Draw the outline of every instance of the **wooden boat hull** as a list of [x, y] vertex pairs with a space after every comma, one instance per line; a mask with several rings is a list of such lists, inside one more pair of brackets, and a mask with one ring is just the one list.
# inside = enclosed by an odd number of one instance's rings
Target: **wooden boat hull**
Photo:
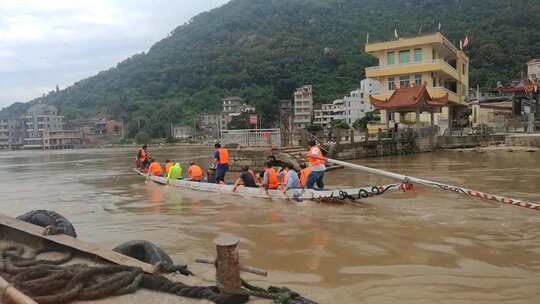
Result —
[[[60, 250], [68, 249], [73, 252], [73, 260], [67, 264], [85, 264], [91, 266], [105, 266], [114, 264], [141, 268], [145, 273], [153, 274], [156, 270], [154, 266], [110, 250], [62, 234], [58, 235], [43, 235], [44, 228], [0, 214], [0, 247], [4, 248], [16, 244], [35, 251], [43, 246], [53, 245]], [[92, 300], [92, 303], [116, 304], [123, 303], [135, 304], [154, 303], [186, 304], [193, 303], [213, 303], [206, 300], [197, 300], [145, 289], [140, 289], [134, 293], [97, 300]], [[3, 291], [0, 295], [0, 303], [33, 304], [37, 303], [14, 287], [6, 280], [0, 276], [0, 287]], [[196, 286], [206, 286], [216, 284], [207, 278], [196, 276], [184, 276], [176, 274], [170, 274], [166, 277], [173, 281], [180, 281], [185, 284]], [[200, 266], [194, 264], [189, 267], [198, 273], [206, 273], [208, 277], [212, 276], [206, 266]], [[272, 301], [252, 297], [249, 303], [269, 303]], [[72, 303], [91, 303], [82, 301], [76, 301]]]
[[205, 192], [226, 194], [231, 195], [253, 198], [270, 199], [280, 199], [284, 200], [293, 199], [298, 201], [307, 200], [313, 200], [328, 199], [332, 198], [345, 200], [348, 199], [363, 199], [383, 194], [389, 191], [399, 190], [401, 184], [389, 184], [377, 186], [368, 186], [356, 188], [338, 189], [332, 189], [319, 191], [310, 189], [293, 189], [289, 190], [285, 193], [279, 190], [266, 190], [259, 188], [240, 187], [235, 191], [233, 191], [233, 185], [209, 183], [205, 182], [196, 182], [184, 180], [169, 180], [164, 177], [150, 176], [138, 170], [134, 169], [136, 173], [150, 180], [155, 183], [162, 185], [167, 185], [179, 188]]

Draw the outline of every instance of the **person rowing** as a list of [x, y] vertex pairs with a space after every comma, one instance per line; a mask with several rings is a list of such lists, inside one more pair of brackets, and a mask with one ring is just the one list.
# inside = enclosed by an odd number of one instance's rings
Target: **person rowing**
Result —
[[163, 170], [160, 164], [152, 158], [150, 159], [149, 174], [149, 175], [154, 176], [163, 176]]
[[284, 187], [282, 191], [285, 193], [289, 190], [292, 189], [296, 189], [301, 188], [300, 180], [298, 175], [294, 168], [294, 167], [291, 163], [287, 163], [285, 166], [287, 170], [287, 175], [285, 180], [286, 180]]
[[272, 166], [272, 162], [266, 162], [265, 170], [264, 172], [262, 186], [264, 189], [269, 190], [277, 189], [279, 185], [278, 176], [275, 170]]
[[246, 165], [242, 167], [242, 172], [240, 176], [236, 181], [232, 190], [234, 192], [236, 192], [239, 186], [242, 185], [246, 187], [255, 188], [259, 187], [258, 186], [255, 180], [255, 174], [251, 169], [250, 171], [249, 166]]
[[136, 159], [136, 164], [138, 169], [143, 169], [149, 165], [149, 155], [147, 151], [147, 145], [145, 144], [140, 148], [139, 148]]
[[201, 168], [193, 161], [191, 161], [190, 164], [189, 168], [188, 166], [187, 176], [186, 180], [191, 181], [195, 181], [199, 182], [202, 181], [203, 176], [203, 172]]
[[167, 176], [169, 172], [170, 168], [173, 164], [168, 158], [165, 162], [164, 169], [165, 167], [165, 176]]
[[325, 164], [326, 160], [322, 152], [320, 147], [315, 140], [310, 140], [308, 144], [309, 148], [307, 155], [307, 160], [309, 167], [310, 172], [307, 178], [305, 187], [308, 189], [314, 189], [314, 185], [317, 184], [318, 190], [324, 190], [324, 174], [326, 170]]
[[219, 183], [224, 184], [225, 182], [225, 176], [227, 172], [229, 169], [228, 160], [229, 156], [228, 151], [226, 148], [222, 148], [221, 144], [216, 142], [215, 146], [214, 159], [214, 163], [216, 167], [215, 178], [215, 182], [219, 184]]
[[179, 165], [181, 164], [177, 162], [170, 166], [169, 173], [167, 174], [167, 178], [168, 180], [175, 179], [181, 179], [182, 177], [182, 167]]
[[306, 185], [307, 179], [309, 175], [310, 171], [310, 170], [305, 163], [301, 163], [300, 166], [300, 185], [303, 189]]

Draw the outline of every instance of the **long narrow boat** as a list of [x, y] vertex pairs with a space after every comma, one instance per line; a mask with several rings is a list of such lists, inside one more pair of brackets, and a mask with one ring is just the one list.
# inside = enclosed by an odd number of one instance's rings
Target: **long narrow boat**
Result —
[[383, 194], [389, 191], [399, 190], [402, 184], [388, 184], [376, 186], [368, 186], [356, 188], [345, 188], [321, 190], [303, 189], [290, 189], [285, 193], [279, 190], [266, 190], [259, 188], [240, 187], [235, 191], [233, 191], [233, 185], [223, 184], [219, 184], [204, 182], [196, 182], [178, 179], [179, 180], [169, 180], [165, 177], [151, 176], [138, 170], [134, 169], [136, 173], [160, 185], [169, 185], [174, 187], [199, 191], [232, 195], [251, 198], [270, 199], [280, 199], [284, 200], [293, 199], [297, 201], [310, 200], [322, 200], [326, 199], [349, 200], [363, 199]]

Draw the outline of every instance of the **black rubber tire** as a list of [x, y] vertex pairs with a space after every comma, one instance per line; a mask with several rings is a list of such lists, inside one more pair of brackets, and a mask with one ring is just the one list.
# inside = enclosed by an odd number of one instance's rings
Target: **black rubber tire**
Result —
[[189, 270], [187, 265], [175, 265], [169, 255], [168, 255], [158, 246], [148, 241], [142, 240], [132, 240], [119, 245], [112, 250], [114, 251], [129, 256], [138, 260], [158, 267], [158, 271], [165, 273], [179, 272], [185, 276], [192, 275], [194, 274]]
[[158, 246], [148, 241], [140, 240], [133, 240], [121, 244], [114, 248], [113, 247], [113, 251], [126, 255], [146, 263], [154, 265], [158, 263], [173, 265], [172, 259]]
[[50, 234], [65, 234], [70, 236], [76, 239], [77, 235], [75, 229], [70, 221], [63, 216], [53, 211], [47, 210], [35, 210], [24, 214], [17, 217], [17, 219], [39, 226], [44, 227], [50, 227]]

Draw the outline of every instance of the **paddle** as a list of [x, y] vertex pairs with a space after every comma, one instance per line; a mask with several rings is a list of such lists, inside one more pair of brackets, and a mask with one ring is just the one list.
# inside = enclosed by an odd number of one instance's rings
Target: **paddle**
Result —
[[528, 201], [492, 194], [482, 192], [461, 187], [413, 177], [403, 175], [391, 172], [350, 163], [328, 158], [326, 161], [354, 169], [361, 170], [366, 172], [383, 176], [400, 180], [403, 182], [409, 182], [423, 185], [436, 188], [447, 191], [452, 191], [461, 194], [469, 196], [497, 202], [526, 208], [538, 211], [540, 211], [540, 203]]

